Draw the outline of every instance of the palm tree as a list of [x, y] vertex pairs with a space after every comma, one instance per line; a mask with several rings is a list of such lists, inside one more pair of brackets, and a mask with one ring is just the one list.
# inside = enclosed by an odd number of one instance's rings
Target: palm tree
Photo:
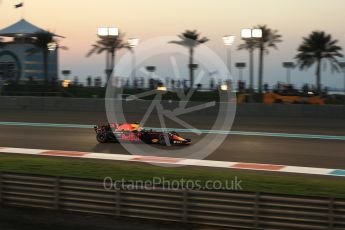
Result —
[[88, 57], [96, 53], [96, 54], [100, 54], [104, 52], [106, 52], [106, 69], [107, 79], [108, 81], [113, 71], [115, 65], [115, 61], [116, 51], [123, 48], [127, 48], [128, 46], [126, 42], [124, 42], [124, 34], [120, 33], [119, 34], [118, 36], [98, 36], [99, 40], [94, 44], [92, 45], [93, 47], [87, 54], [86, 56]]
[[[60, 50], [64, 50], [64, 51], [68, 50], [68, 47], [64, 46], [61, 46], [59, 43], [59, 41], [56, 41], [56, 56], [59, 57], [59, 54]], [[58, 80], [58, 76], [55, 76], [54, 81], [57, 80]], [[57, 58], [57, 66], [59, 66], [59, 61]]]
[[177, 36], [182, 40], [176, 41], [170, 41], [170, 43], [172, 43], [180, 45], [188, 48], [189, 50], [189, 72], [190, 84], [190, 88], [193, 88], [194, 82], [194, 69], [196, 68], [194, 63], [194, 49], [199, 45], [205, 43], [210, 40], [206, 37], [202, 37], [202, 39], [200, 35], [196, 30], [186, 30], [186, 31], [179, 35]]
[[238, 48], [238, 50], [242, 50], [244, 49], [249, 51], [249, 68], [250, 74], [249, 89], [252, 90], [253, 90], [254, 80], [253, 74], [254, 76], [253, 70], [254, 52], [255, 48], [257, 47], [257, 43], [256, 38], [242, 38], [244, 41], [244, 43], [239, 45]]
[[48, 45], [51, 43], [55, 42], [53, 36], [55, 36], [51, 33], [47, 31], [39, 31], [35, 33], [33, 37], [34, 37], [33, 44], [38, 48], [34, 48], [27, 50], [29, 56], [30, 55], [31, 55], [38, 52], [42, 52], [43, 57], [44, 73], [45, 81], [48, 82], [48, 77], [49, 79], [48, 72], [48, 60], [49, 52]]
[[344, 57], [340, 52], [342, 48], [336, 44], [339, 40], [334, 40], [330, 34], [327, 34], [323, 31], [314, 31], [307, 37], [303, 37], [303, 42], [298, 49], [298, 53], [295, 58], [297, 59], [297, 65], [302, 69], [310, 68], [314, 64], [316, 63], [316, 83], [318, 92], [321, 92], [321, 73], [320, 68], [322, 60], [325, 59], [331, 64], [332, 70], [339, 71], [339, 63], [336, 57]]
[[282, 37], [278, 32], [277, 30], [273, 30], [269, 28], [265, 25], [259, 25], [254, 28], [263, 30], [262, 31], [262, 37], [257, 39], [257, 46], [259, 49], [259, 68], [258, 81], [258, 85], [259, 93], [262, 93], [263, 73], [264, 54], [268, 54], [269, 52], [269, 48], [273, 48], [277, 49], [276, 43], [282, 42], [281, 37]]

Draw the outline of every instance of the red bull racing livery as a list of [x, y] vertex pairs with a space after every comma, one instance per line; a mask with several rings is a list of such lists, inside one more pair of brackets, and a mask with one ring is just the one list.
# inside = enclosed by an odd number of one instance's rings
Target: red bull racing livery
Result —
[[168, 132], [156, 131], [151, 129], [149, 130], [142, 128], [139, 124], [135, 123], [116, 124], [113, 123], [109, 124], [101, 124], [94, 127], [96, 134], [96, 138], [99, 143], [114, 142], [124, 141], [131, 142], [139, 142], [137, 143], [143, 142], [147, 144], [173, 145], [186, 145], [191, 143], [191, 139], [187, 139], [182, 137], [176, 132], [172, 131], [173, 132]]

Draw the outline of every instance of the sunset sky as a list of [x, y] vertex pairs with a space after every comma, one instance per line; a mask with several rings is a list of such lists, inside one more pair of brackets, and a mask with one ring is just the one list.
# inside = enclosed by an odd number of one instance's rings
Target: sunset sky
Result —
[[[126, 37], [136, 37], [143, 41], [154, 37], [175, 35], [187, 29], [196, 29], [211, 40], [206, 44], [225, 60], [225, 49], [221, 37], [227, 34], [237, 35], [232, 54], [233, 62], [248, 62], [248, 53], [244, 51], [237, 51], [236, 47], [242, 42], [239, 37], [241, 28], [251, 27], [260, 24], [264, 24], [273, 29], [277, 29], [283, 37], [283, 42], [278, 45], [279, 50], [271, 50], [270, 54], [265, 57], [265, 81], [271, 84], [280, 81], [285, 81], [286, 75], [281, 63], [285, 61], [293, 61], [298, 46], [301, 42], [303, 36], [307, 36], [312, 30], [323, 30], [339, 40], [339, 44], [345, 48], [345, 29], [343, 25], [345, 8], [345, 0], [339, 0], [224, 0], [133, 0], [129, 1], [101, 0], [96, 1], [86, 0], [79, 1], [63, 0], [36, 0], [24, 1], [24, 9], [14, 9], [14, 4], [20, 3], [20, 0], [0, 0], [0, 28], [3, 28], [19, 20], [23, 15], [26, 20], [42, 28], [49, 30], [66, 37], [60, 41], [62, 45], [67, 46], [69, 50], [60, 52], [60, 70], [67, 69], [72, 70], [72, 76], [78, 76], [82, 82], [88, 74], [93, 76], [104, 75], [105, 55], [96, 55], [86, 59], [85, 55], [96, 38], [97, 27], [104, 26], [116, 26], [126, 33]], [[309, 71], [293, 70], [292, 75], [292, 81], [300, 86], [304, 82], [315, 83], [314, 67]], [[328, 67], [323, 73], [323, 84], [332, 87], [343, 87], [343, 75], [331, 73]], [[248, 79], [248, 69], [244, 73], [244, 78]], [[238, 72], [234, 68], [235, 80]], [[255, 69], [255, 76], [257, 71], [257, 63]]]

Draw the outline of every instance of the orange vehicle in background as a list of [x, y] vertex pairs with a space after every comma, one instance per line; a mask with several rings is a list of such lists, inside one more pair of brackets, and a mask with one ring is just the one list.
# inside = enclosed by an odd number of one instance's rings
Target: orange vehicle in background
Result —
[[266, 104], [280, 103], [289, 104], [316, 104], [321, 105], [325, 104], [325, 99], [321, 98], [320, 96], [313, 92], [306, 92], [308, 93], [301, 92], [295, 89], [294, 89], [292, 85], [282, 85], [282, 86], [272, 92], [268, 92], [264, 94], [263, 102]]

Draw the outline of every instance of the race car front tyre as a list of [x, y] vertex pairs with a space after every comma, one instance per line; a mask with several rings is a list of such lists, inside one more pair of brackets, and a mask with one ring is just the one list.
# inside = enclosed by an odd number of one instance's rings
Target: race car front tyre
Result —
[[103, 133], [97, 133], [96, 137], [98, 142], [101, 143], [105, 143], [109, 140], [107, 140], [107, 135]]
[[167, 143], [167, 141], [170, 142], [170, 137], [169, 139], [168, 135], [165, 135], [163, 134], [159, 136], [159, 144], [165, 146], [169, 144], [170, 144], [172, 143]]

